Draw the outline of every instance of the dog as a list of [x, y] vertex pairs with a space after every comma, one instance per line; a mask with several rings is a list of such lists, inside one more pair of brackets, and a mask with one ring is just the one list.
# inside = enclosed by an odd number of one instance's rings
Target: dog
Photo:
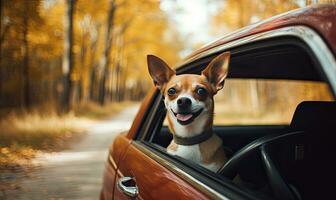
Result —
[[148, 55], [147, 60], [149, 73], [153, 80], [155, 85], [161, 92], [164, 97], [164, 103], [167, 110], [168, 122], [170, 131], [173, 135], [173, 139], [167, 149], [168, 153], [179, 156], [190, 161], [195, 162], [216, 173], [225, 163], [227, 159], [221, 140], [217, 135], [212, 132], [212, 128], [214, 115], [214, 95], [223, 88], [225, 78], [227, 77], [230, 58], [230, 52], [225, 52], [214, 58], [202, 72], [201, 75], [190, 74], [176, 75], [175, 71], [168, 66], [163, 60], [153, 55]]

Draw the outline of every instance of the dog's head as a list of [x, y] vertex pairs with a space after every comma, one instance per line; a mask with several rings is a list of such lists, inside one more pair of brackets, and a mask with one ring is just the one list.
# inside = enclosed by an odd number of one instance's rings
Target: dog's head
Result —
[[168, 120], [171, 127], [175, 133], [177, 127], [184, 128], [189, 127], [189, 130], [194, 124], [204, 131], [204, 126], [212, 124], [214, 104], [213, 103], [213, 97], [219, 90], [223, 88], [224, 80], [227, 76], [230, 57], [230, 52], [226, 52], [213, 59], [207, 67], [202, 71], [201, 75], [188, 74], [180, 75], [176, 75], [175, 71], [168, 66], [164, 61], [157, 57], [152, 55], [147, 55], [148, 66], [149, 72], [157, 88], [159, 88], [164, 97], [165, 105], [168, 112]]

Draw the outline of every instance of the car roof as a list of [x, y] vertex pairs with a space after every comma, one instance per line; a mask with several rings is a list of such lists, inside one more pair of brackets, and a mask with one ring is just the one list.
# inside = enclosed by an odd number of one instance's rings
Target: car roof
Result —
[[316, 5], [294, 10], [275, 16], [254, 24], [247, 26], [232, 33], [227, 34], [211, 43], [207, 44], [201, 48], [195, 51], [188, 56], [184, 60], [181, 64], [184, 65], [186, 61], [191, 60], [198, 55], [212, 49], [222, 45], [245, 37], [264, 32], [281, 28], [300, 25], [302, 26], [306, 26], [316, 31], [323, 39], [327, 44], [331, 50], [334, 55], [336, 55], [336, 5], [325, 4], [321, 5]]

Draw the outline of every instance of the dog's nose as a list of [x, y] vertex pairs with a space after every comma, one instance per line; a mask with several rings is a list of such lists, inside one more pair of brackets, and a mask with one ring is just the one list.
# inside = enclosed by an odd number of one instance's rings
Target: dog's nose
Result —
[[190, 106], [192, 102], [190, 101], [192, 100], [186, 97], [181, 97], [183, 98], [179, 98], [177, 101], [177, 105], [180, 107]]

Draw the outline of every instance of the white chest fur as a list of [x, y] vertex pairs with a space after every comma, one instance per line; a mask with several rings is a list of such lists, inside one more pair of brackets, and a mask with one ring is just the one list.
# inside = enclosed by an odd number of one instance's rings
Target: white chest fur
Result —
[[185, 159], [190, 160], [199, 163], [203, 160], [202, 159], [200, 149], [198, 144], [194, 145], [187, 146], [181, 145], [177, 145], [177, 149], [174, 151], [169, 151], [171, 154], [179, 156]]
[[168, 153], [178, 156], [183, 158], [201, 165], [202, 166], [212, 171], [217, 172], [221, 166], [219, 163], [213, 163], [205, 164], [201, 161], [203, 160], [200, 150], [199, 144], [197, 144], [195, 145], [186, 146], [182, 145], [177, 145], [177, 147], [175, 151], [172, 150], [168, 150]]

